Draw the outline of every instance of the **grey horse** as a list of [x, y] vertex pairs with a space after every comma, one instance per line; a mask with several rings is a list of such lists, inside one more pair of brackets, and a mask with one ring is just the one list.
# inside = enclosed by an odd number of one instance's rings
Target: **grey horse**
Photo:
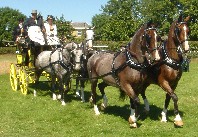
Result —
[[[39, 54], [35, 62], [35, 69], [36, 77], [37, 81], [38, 81], [40, 74], [44, 71], [45, 71], [50, 74], [50, 75], [52, 79], [52, 90], [53, 96], [52, 94], [53, 100], [56, 100], [57, 98], [61, 100], [62, 105], [65, 105], [64, 94], [68, 92], [68, 88], [70, 80], [70, 76], [72, 72], [73, 68], [76, 68], [76, 66], [73, 66], [72, 61], [73, 58], [72, 55], [76, 54], [75, 53], [73, 54], [73, 50], [78, 46], [76, 43], [72, 42], [53, 51], [44, 51]], [[55, 93], [55, 89], [56, 77], [59, 85], [59, 93], [57, 96]]]

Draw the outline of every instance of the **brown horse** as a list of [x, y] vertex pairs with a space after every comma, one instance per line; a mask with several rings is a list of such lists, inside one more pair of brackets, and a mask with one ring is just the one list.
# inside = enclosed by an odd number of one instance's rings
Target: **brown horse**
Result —
[[[131, 113], [129, 120], [132, 127], [137, 127], [136, 120], [137, 122], [137, 105], [139, 104], [139, 100], [138, 95], [142, 89], [145, 80], [147, 79], [146, 68], [149, 64], [149, 62], [160, 59], [157, 48], [157, 37], [155, 25], [148, 23], [144, 25], [136, 32], [131, 41], [123, 52], [118, 52], [114, 54], [108, 53], [97, 53], [91, 56], [88, 60], [87, 67], [89, 76], [91, 83], [92, 98], [93, 100], [95, 115], [99, 115], [100, 113], [96, 104], [96, 89], [97, 83], [99, 78], [102, 78], [105, 83], [111, 86], [114, 86], [119, 88], [122, 90], [130, 97]], [[105, 93], [103, 96], [104, 104], [107, 100]], [[150, 57], [146, 56], [149, 55]]]
[[166, 96], [164, 108], [161, 114], [162, 114], [162, 122], [167, 122], [166, 115], [168, 107], [171, 97], [174, 103], [174, 112], [176, 116], [174, 120], [175, 125], [178, 126], [183, 126], [183, 122], [180, 115], [179, 114], [178, 106], [177, 101], [178, 103], [178, 98], [176, 94], [174, 92], [180, 79], [182, 75], [182, 63], [183, 59], [182, 55], [187, 51], [189, 50], [189, 47], [187, 39], [189, 31], [189, 30], [187, 23], [188, 19], [189, 21], [189, 17], [183, 19], [182, 14], [178, 19], [171, 24], [169, 32], [167, 41], [165, 41], [160, 50], [160, 54], [162, 57], [162, 61], [158, 62], [155, 66], [150, 67], [148, 74], [149, 72], [149, 78], [145, 86], [143, 86], [145, 89], [143, 89], [142, 96], [144, 100], [146, 110], [149, 111], [149, 106], [148, 101], [146, 98], [145, 93], [146, 88], [151, 84], [156, 84], [160, 86], [165, 92], [166, 90]]

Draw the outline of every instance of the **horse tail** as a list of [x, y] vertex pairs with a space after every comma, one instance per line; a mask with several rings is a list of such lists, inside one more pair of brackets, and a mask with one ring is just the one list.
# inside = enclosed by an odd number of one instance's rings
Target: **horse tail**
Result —
[[127, 97], [125, 92], [121, 89], [119, 89], [120, 93], [119, 99], [123, 101], [127, 98], [125, 97]]

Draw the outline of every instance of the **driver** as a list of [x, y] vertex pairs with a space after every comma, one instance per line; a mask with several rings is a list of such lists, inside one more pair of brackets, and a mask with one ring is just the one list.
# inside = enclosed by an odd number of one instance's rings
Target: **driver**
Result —
[[31, 14], [32, 16], [25, 21], [24, 24], [23, 28], [25, 32], [25, 33], [27, 37], [27, 31], [30, 26], [39, 26], [40, 27], [42, 32], [44, 33], [45, 32], [45, 28], [43, 23], [43, 19], [41, 17], [37, 17], [37, 10], [32, 10]]

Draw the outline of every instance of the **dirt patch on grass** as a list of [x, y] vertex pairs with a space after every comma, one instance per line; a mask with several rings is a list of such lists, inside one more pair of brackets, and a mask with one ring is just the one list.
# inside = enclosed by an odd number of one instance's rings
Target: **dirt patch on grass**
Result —
[[12, 63], [16, 63], [16, 55], [14, 54], [2, 54], [4, 55], [0, 55], [0, 75], [9, 73], [10, 71], [10, 64]]

